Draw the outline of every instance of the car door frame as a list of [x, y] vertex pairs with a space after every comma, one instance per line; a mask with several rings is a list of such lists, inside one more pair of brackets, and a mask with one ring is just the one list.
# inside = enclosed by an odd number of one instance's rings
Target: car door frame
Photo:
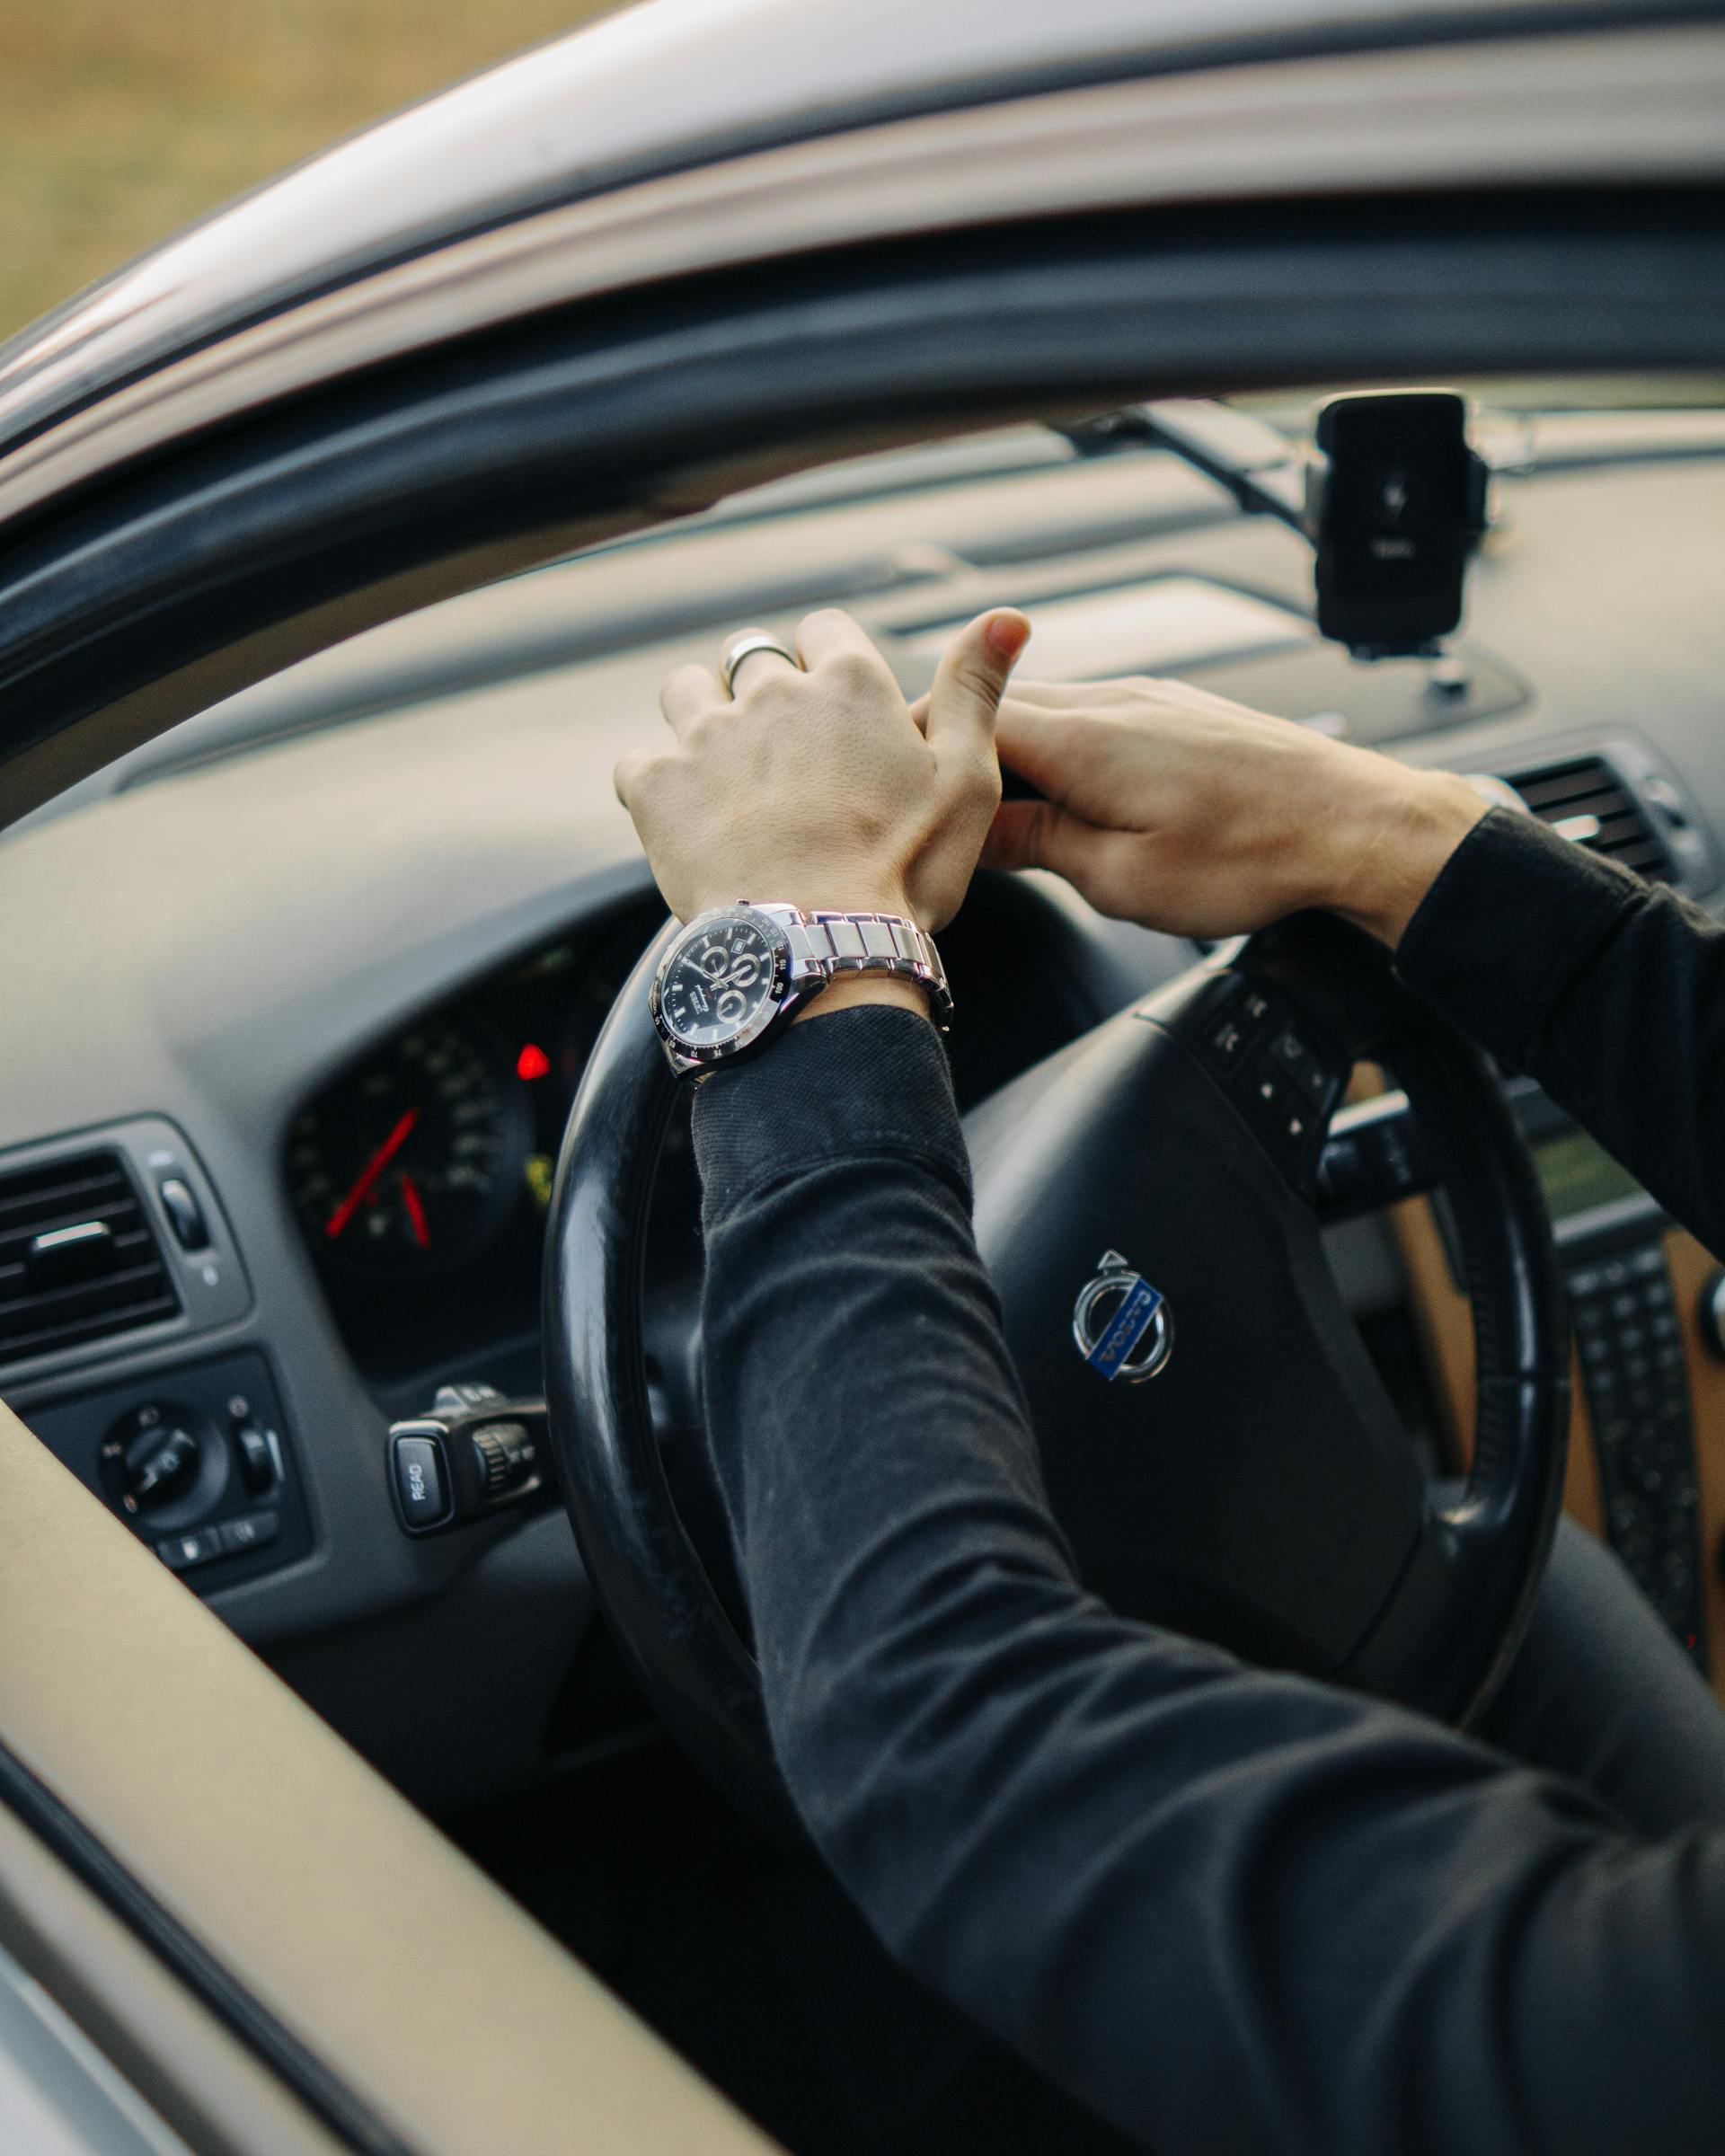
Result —
[[[1299, 170], [1199, 203], [1140, 192], [1054, 215], [963, 215], [804, 242], [726, 265], [712, 238], [700, 264], [587, 292], [569, 263], [559, 292], [488, 321], [455, 310], [385, 355], [295, 377], [144, 446], [129, 437], [109, 460], [62, 467], [30, 451], [37, 492], [0, 527], [0, 823], [226, 693], [377, 621], [836, 455], [1019, 418], [1091, 411], [1127, 395], [1455, 372], [1716, 365], [1725, 340], [1725, 211], [1717, 172], [1648, 167], [1630, 190], [1601, 192], [1597, 163], [1551, 163], [1518, 187], [1484, 187], [1475, 137], [1460, 182], [1435, 166], [1420, 189], [1302, 188]], [[616, 2147], [659, 2113], [625, 2092], [646, 2086], [714, 2146], [759, 2144], [533, 1929], [501, 1923], [488, 1888], [323, 1730], [102, 1507], [0, 1413], [0, 1629], [16, 1646], [0, 1663], [0, 1750], [14, 1764], [4, 1801], [15, 1823], [323, 2133], [349, 2146], [474, 2149], [478, 2098], [539, 2116], [591, 2101], [610, 2054]], [[306, 1990], [307, 1969], [276, 1966], [226, 1784], [212, 1836], [209, 1774], [239, 1774], [201, 1749], [177, 1772], [161, 1743], [161, 1718], [208, 1716], [213, 1696], [280, 1783], [374, 1822], [384, 1878], [411, 1846], [432, 1886], [407, 1928], [427, 1956], [470, 1926], [496, 1937], [502, 1994], [553, 2012], [582, 2037], [549, 2062], [516, 2033], [441, 2064], [415, 2026], [410, 1993], [356, 2029]], [[279, 1881], [288, 1896], [345, 1866], [357, 1923], [349, 1945], [401, 1921], [359, 1837], [349, 1848], [295, 1846]], [[184, 1668], [155, 1660], [147, 1701], [111, 1690], [115, 1639], [181, 1643]], [[175, 1802], [199, 1823], [208, 1877], [176, 1863], [161, 1814]], [[111, 1711], [74, 1738], [65, 1705], [106, 1685]], [[0, 1923], [23, 1938], [15, 1878], [0, 1868]], [[171, 2087], [170, 2063], [140, 2026], [134, 2041]], [[463, 275], [520, 233], [475, 241]], [[229, 1983], [263, 2019], [220, 2004]]]

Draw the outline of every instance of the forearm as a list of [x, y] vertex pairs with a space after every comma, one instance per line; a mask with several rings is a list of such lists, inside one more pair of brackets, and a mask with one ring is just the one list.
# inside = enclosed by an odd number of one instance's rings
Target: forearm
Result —
[[[710, 1247], [705, 1321], [710, 1427], [740, 1549], [775, 1745], [792, 1795], [822, 1851], [892, 1950], [941, 1990], [1125, 2128], [1171, 2152], [1416, 2148], [1484, 2156], [1533, 2146], [1518, 2084], [1579, 2035], [1612, 2072], [1630, 2044], [1694, 2001], [1694, 1969], [1641, 1971], [1632, 2010], [1620, 2007], [1624, 1956], [1582, 1920], [1555, 1947], [1592, 1961], [1563, 1997], [1542, 1988], [1507, 2032], [1500, 2017], [1572, 1882], [1614, 1862], [1610, 1829], [1581, 1798], [1412, 1717], [1320, 1685], [1246, 1670], [1221, 1652], [1118, 1621], [1083, 1592], [1043, 1504], [1034, 1446], [969, 1227], [962, 1148], [930, 1034], [906, 1015], [857, 1012], [801, 1029], [757, 1065], [708, 1081], [695, 1104]], [[1653, 2146], [1713, 2146], [1661, 2134], [1694, 2079], [1639, 2099]], [[1681, 1886], [1669, 1868], [1631, 1897], [1639, 1918], [1659, 1917]], [[1718, 1922], [1725, 1899], [1716, 1878], [1702, 1892]]]
[[1508, 1066], [1532, 1075], [1716, 1254], [1725, 1250], [1725, 930], [1667, 888], [1648, 886], [1527, 818], [1499, 811], [1489, 816], [1457, 846], [1413, 917], [1397, 951], [1398, 969], [1408, 982]]

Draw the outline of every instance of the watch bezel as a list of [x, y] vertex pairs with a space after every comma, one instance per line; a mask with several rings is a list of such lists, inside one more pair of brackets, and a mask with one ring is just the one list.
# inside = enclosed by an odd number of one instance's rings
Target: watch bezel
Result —
[[[784, 927], [756, 905], [742, 903], [710, 909], [691, 921], [667, 950], [656, 973], [649, 1000], [654, 1026], [675, 1063], [684, 1070], [703, 1070], [737, 1058], [762, 1042], [783, 1014], [789, 996], [792, 949]], [[717, 923], [742, 920], [762, 935], [771, 951], [772, 980], [758, 1009], [730, 1040], [695, 1044], [684, 1038], [672, 1027], [663, 1010], [662, 990], [666, 980], [696, 934], [709, 933]]]

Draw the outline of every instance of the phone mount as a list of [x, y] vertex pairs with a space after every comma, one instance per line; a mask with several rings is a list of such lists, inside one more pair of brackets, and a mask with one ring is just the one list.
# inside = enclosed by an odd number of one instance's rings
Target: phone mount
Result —
[[1065, 431], [1082, 451], [1098, 454], [1128, 440], [1164, 447], [1223, 486], [1246, 513], [1273, 516], [1308, 540], [1315, 549], [1316, 623], [1321, 635], [1343, 644], [1358, 659], [1443, 656], [1441, 641], [1460, 623], [1466, 564], [1488, 525], [1490, 467], [1466, 439], [1466, 402], [1453, 391], [1357, 393], [1331, 400], [1320, 411], [1312, 447], [1294, 444], [1265, 420], [1208, 400], [1169, 400], [1131, 407]]

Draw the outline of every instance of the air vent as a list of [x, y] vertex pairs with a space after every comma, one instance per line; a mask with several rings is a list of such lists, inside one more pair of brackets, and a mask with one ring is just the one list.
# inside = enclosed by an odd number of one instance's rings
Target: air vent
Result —
[[130, 1177], [119, 1153], [104, 1150], [64, 1158], [0, 1177], [0, 1365], [48, 1355], [176, 1316], [182, 1306]]
[[1676, 881], [1673, 861], [1642, 804], [1619, 773], [1602, 756], [1589, 755], [1523, 772], [1503, 774], [1533, 812], [1553, 830], [1651, 881]]

